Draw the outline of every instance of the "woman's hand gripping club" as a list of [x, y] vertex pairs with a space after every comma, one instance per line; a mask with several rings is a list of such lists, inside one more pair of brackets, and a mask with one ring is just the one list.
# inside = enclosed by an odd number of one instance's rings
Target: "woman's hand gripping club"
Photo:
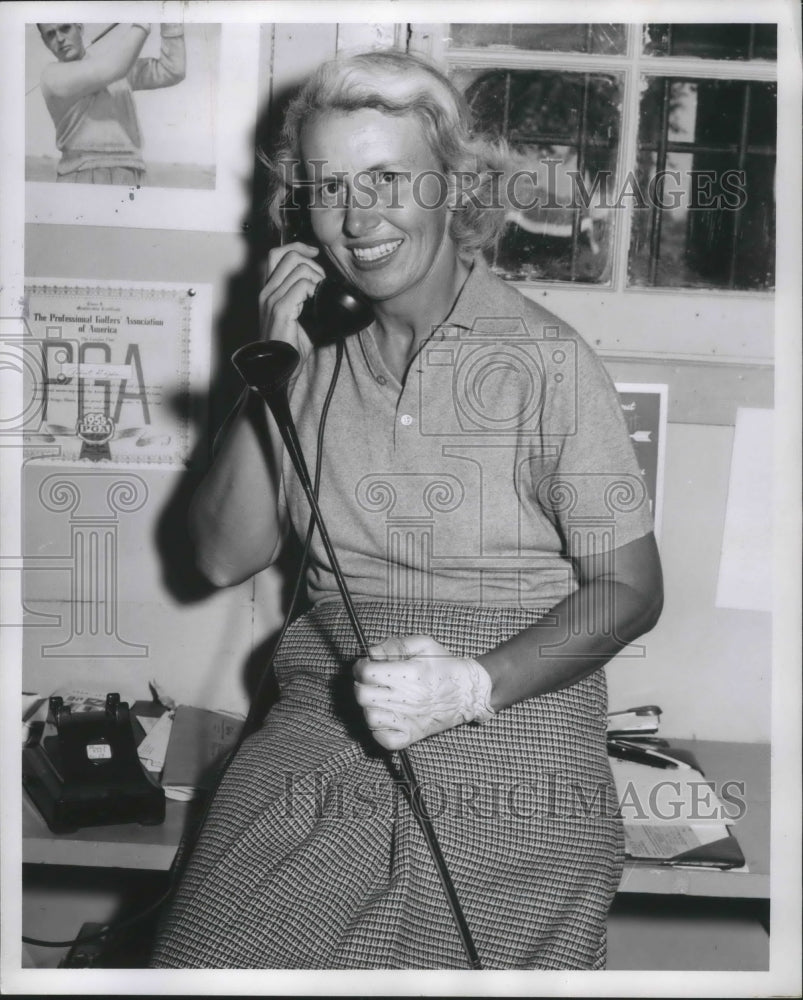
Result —
[[369, 649], [369, 657], [356, 660], [354, 670], [356, 699], [361, 706], [367, 723], [378, 743], [387, 750], [401, 750], [421, 739], [468, 722], [485, 722], [495, 714], [490, 702], [492, 683], [489, 675], [478, 661], [472, 658], [454, 656], [449, 650], [430, 636], [412, 635], [403, 637], [391, 637]]

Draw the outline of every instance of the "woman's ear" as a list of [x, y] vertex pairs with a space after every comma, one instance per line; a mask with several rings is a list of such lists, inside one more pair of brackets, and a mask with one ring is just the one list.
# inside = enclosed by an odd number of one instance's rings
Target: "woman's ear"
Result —
[[447, 184], [446, 189], [446, 206], [448, 211], [452, 213], [456, 210], [457, 194], [456, 187], [457, 189], [456, 180], [454, 174], [451, 172], [446, 175]]
[[468, 149], [463, 151], [457, 163], [445, 170], [447, 181], [447, 205], [452, 212], [464, 211], [472, 206], [477, 210], [481, 210], [483, 206], [484, 189], [487, 183], [487, 170], [482, 167], [474, 149]]
[[[470, 171], [458, 169], [446, 171], [447, 190], [446, 205], [448, 211], [452, 213], [464, 210], [466, 206], [466, 200], [470, 195], [472, 188], [472, 176]], [[473, 186], [476, 187], [476, 178]]]

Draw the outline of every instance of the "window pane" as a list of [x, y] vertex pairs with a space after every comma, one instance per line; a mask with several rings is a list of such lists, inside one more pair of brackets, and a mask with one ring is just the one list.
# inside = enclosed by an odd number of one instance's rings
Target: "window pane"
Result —
[[[741, 125], [743, 84], [735, 81], [708, 81], [680, 80], [662, 77], [652, 79], [642, 93], [640, 108], [640, 127], [638, 140], [640, 145], [656, 145], [664, 133], [670, 142], [694, 143], [700, 145], [717, 145], [721, 148], [738, 143]], [[665, 124], [663, 117], [665, 99], [668, 100]]]
[[648, 24], [644, 26], [643, 50], [646, 55], [669, 56], [682, 56], [717, 59], [742, 60], [757, 58], [777, 59], [777, 27], [773, 24], [720, 23], [716, 24]]
[[503, 45], [527, 50], [589, 53], [596, 54], [624, 54], [626, 46], [626, 35], [625, 24], [535, 24], [529, 23], [507, 24], [476, 24], [462, 23], [450, 25], [450, 46], [454, 48], [498, 46]]
[[620, 130], [622, 80], [618, 74], [591, 74], [548, 71], [464, 70], [453, 74], [454, 82], [464, 89], [480, 131], [509, 140], [516, 156], [511, 175], [516, 182], [507, 189], [510, 204], [505, 232], [490, 259], [499, 272], [511, 279], [537, 279], [601, 283], [609, 281], [614, 213], [605, 204], [616, 183]]
[[769, 289], [774, 285], [775, 219], [774, 185], [776, 129], [776, 84], [660, 78], [643, 79], [639, 132], [634, 209], [630, 251], [629, 278], [630, 285], [649, 286]]
[[774, 83], [762, 86], [752, 86], [751, 91], [751, 111], [749, 125], [748, 140], [751, 145], [760, 145], [775, 149], [777, 130], [777, 87]]
[[450, 24], [449, 43], [451, 48], [468, 47], [485, 47], [493, 45], [511, 45], [512, 24]]
[[777, 26], [774, 24], [759, 24], [755, 26], [755, 36], [753, 57], [760, 59], [777, 60]]

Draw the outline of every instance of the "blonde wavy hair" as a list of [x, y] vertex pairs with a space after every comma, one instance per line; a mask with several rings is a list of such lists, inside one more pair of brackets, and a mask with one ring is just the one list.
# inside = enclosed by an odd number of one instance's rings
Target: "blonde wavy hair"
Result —
[[509, 165], [510, 157], [505, 141], [492, 141], [473, 133], [471, 112], [462, 94], [440, 71], [420, 58], [389, 50], [353, 54], [328, 61], [317, 68], [287, 107], [280, 137], [273, 155], [263, 149], [259, 158], [270, 170], [271, 180], [268, 207], [270, 218], [281, 232], [285, 226], [282, 207], [289, 202], [296, 187], [293, 181], [295, 166], [301, 163], [300, 137], [304, 125], [317, 116], [332, 112], [346, 113], [369, 108], [394, 116], [413, 116], [419, 121], [425, 138], [439, 162], [453, 194], [455, 175], [470, 176], [470, 197], [461, 197], [462, 181], [453, 200], [456, 210], [451, 213], [450, 232], [459, 252], [470, 255], [494, 243], [505, 224], [505, 213], [499, 198], [498, 179]]

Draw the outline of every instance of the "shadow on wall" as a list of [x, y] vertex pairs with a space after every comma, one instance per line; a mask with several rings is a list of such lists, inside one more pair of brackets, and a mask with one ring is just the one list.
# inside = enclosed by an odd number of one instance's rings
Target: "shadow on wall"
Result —
[[[188, 531], [188, 510], [193, 495], [210, 464], [212, 443], [215, 435], [242, 392], [242, 381], [231, 363], [231, 356], [238, 347], [259, 337], [258, 297], [262, 287], [268, 251], [280, 241], [267, 216], [268, 181], [267, 170], [255, 157], [248, 213], [241, 226], [248, 254], [243, 267], [230, 277], [222, 310], [217, 320], [215, 341], [212, 352], [212, 378], [209, 391], [208, 428], [199, 427], [198, 446], [190, 458], [187, 468], [161, 513], [156, 525], [155, 540], [162, 568], [162, 581], [173, 598], [181, 604], [196, 603], [208, 598], [214, 589], [196, 567], [194, 547]], [[255, 134], [255, 148], [270, 150], [274, 146], [286, 106], [293, 94], [289, 91], [279, 95], [259, 119]], [[246, 690], [251, 698], [278, 635], [278, 629], [254, 648], [243, 667]], [[299, 566], [300, 544], [286, 545], [276, 567], [282, 579], [282, 612], [289, 606]], [[204, 408], [192, 405], [194, 400], [183, 398], [172, 401], [174, 406], [193, 414], [204, 412]]]

